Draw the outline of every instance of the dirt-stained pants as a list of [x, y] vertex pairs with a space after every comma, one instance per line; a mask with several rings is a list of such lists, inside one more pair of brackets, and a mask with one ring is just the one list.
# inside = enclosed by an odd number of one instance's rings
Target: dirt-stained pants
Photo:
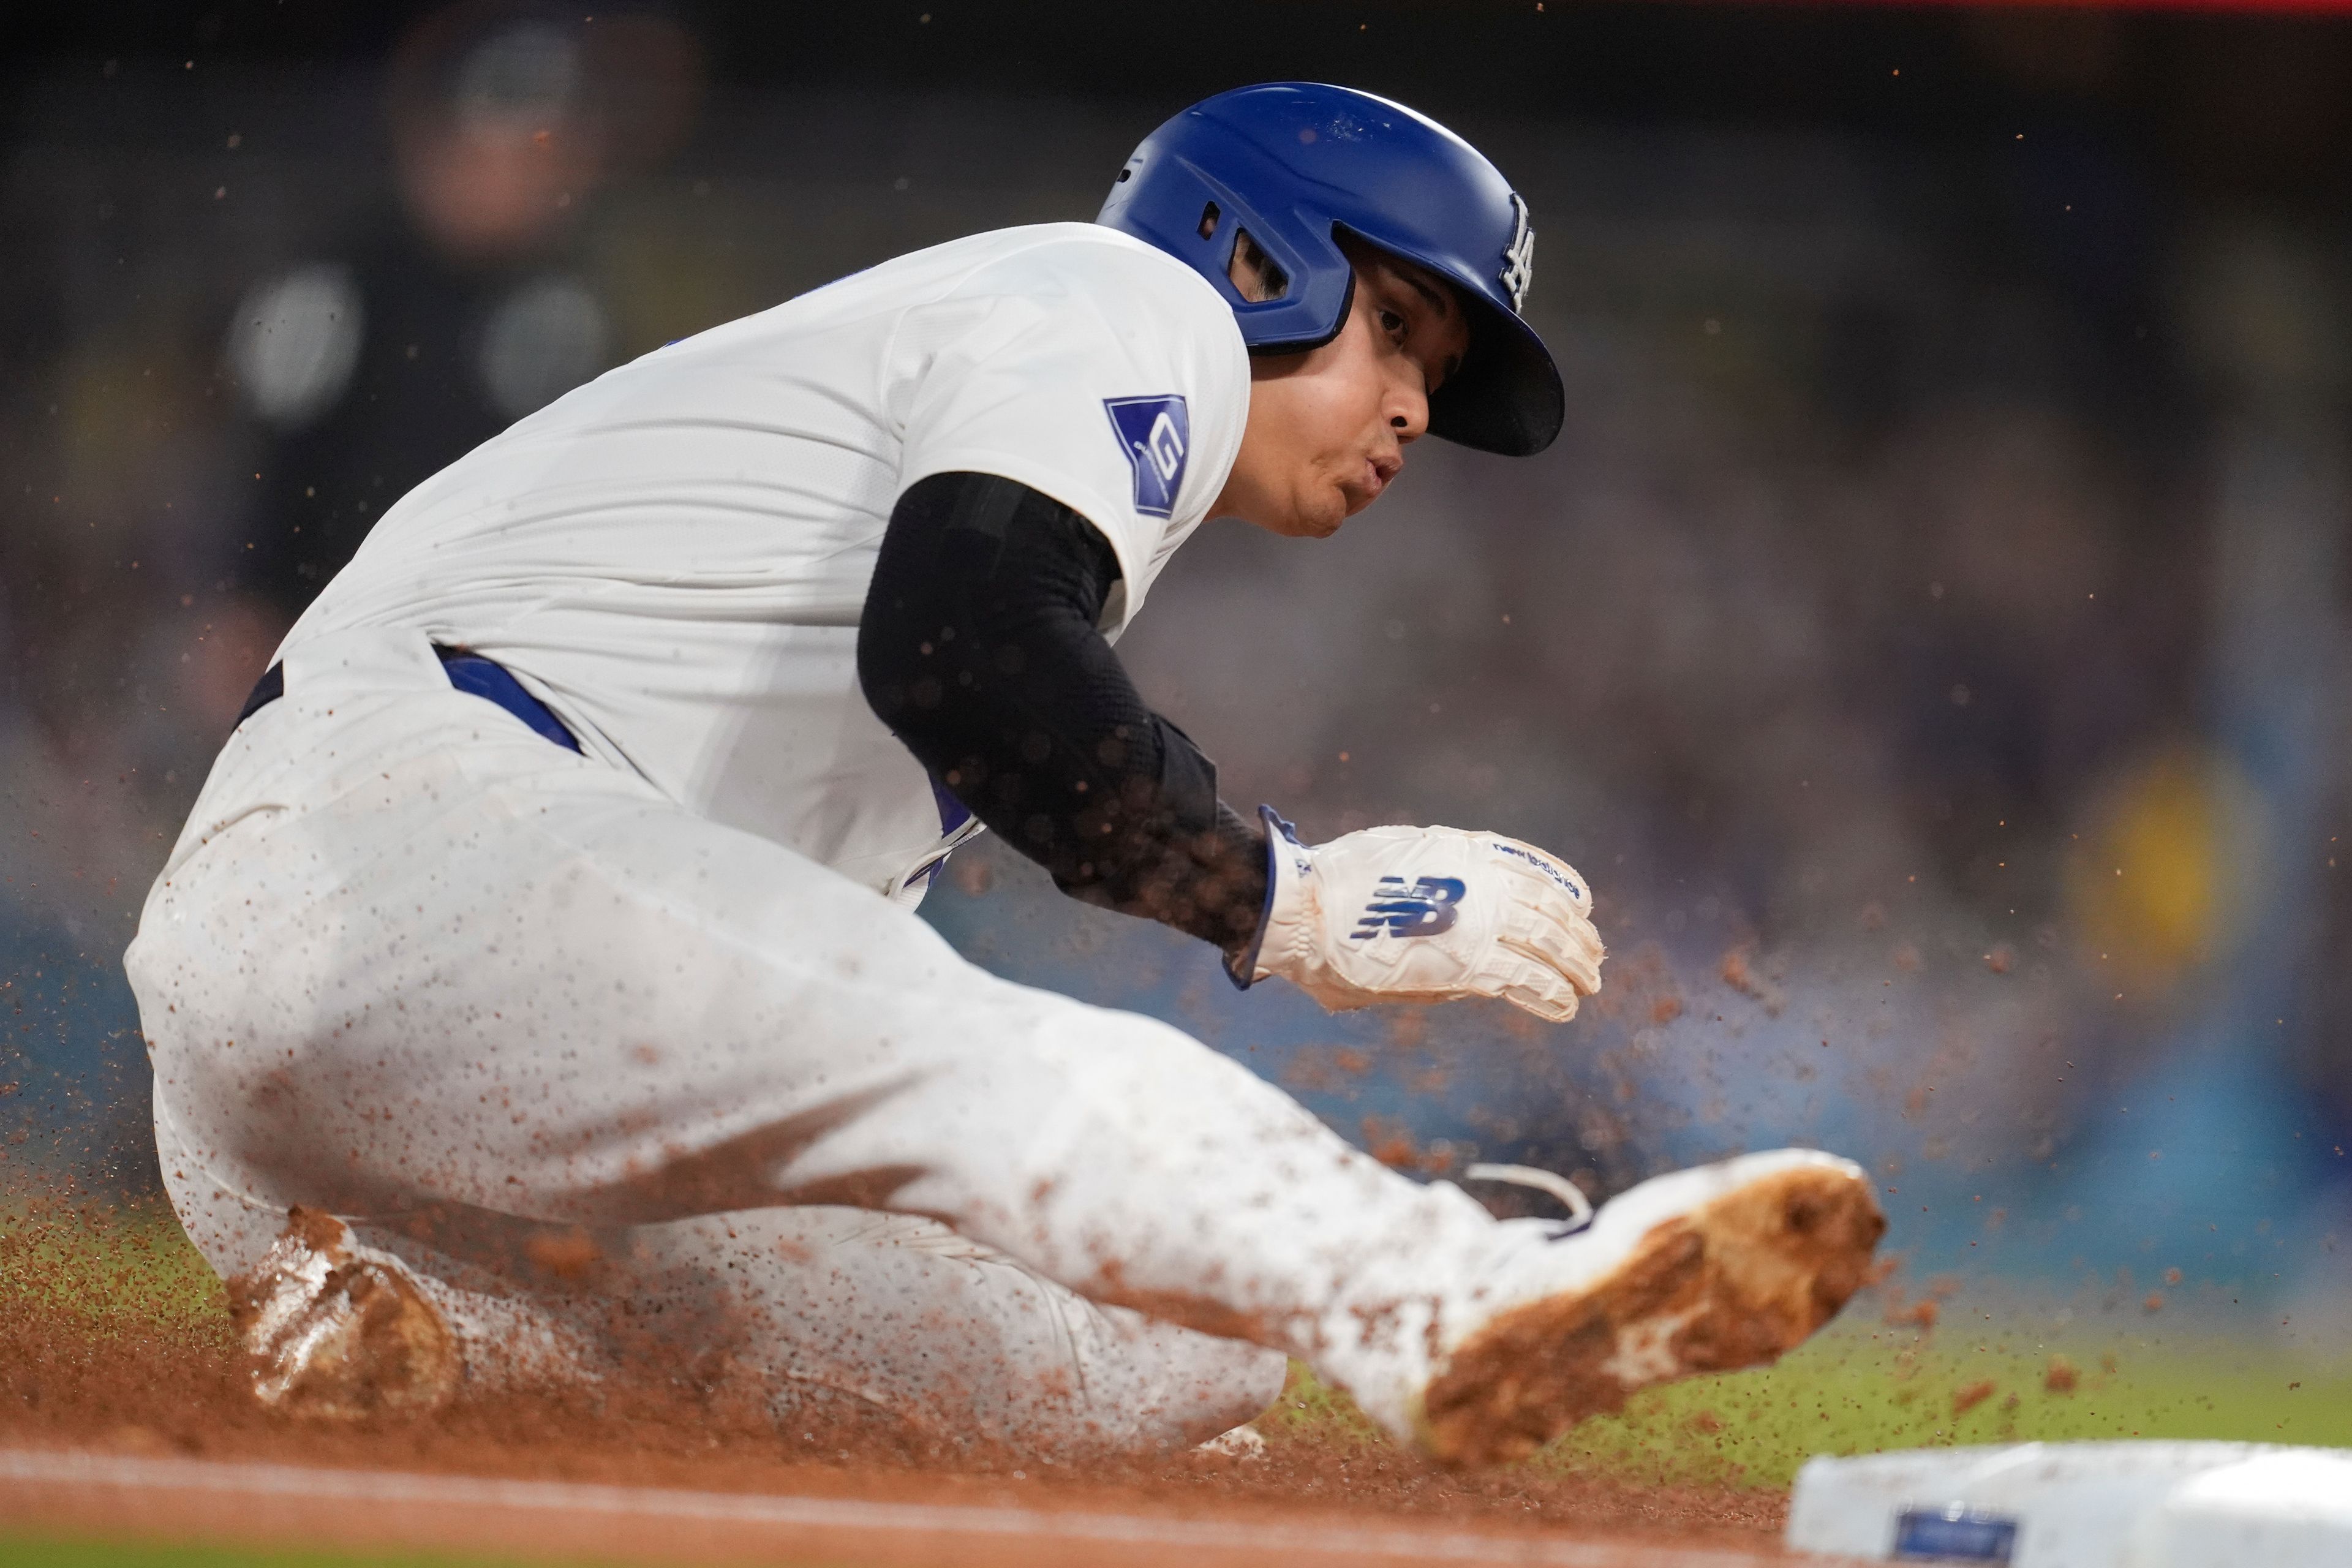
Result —
[[422, 633], [369, 631], [320, 638], [288, 653], [285, 697], [248, 719], [226, 746], [146, 908], [127, 963], [153, 1056], [162, 1152], [176, 1205], [215, 1268], [241, 1268], [294, 1202], [329, 1208], [463, 1291], [562, 1317], [565, 1294], [668, 1301], [762, 1376], [845, 1392], [931, 1426], [1055, 1447], [1147, 1447], [1198, 1439], [1255, 1413], [1278, 1389], [1285, 1352], [1303, 1357], [1400, 1426], [1442, 1300], [1493, 1244], [1493, 1220], [1455, 1187], [1414, 1184], [1352, 1149], [1280, 1091], [1168, 1025], [1001, 981], [966, 963], [916, 916], [794, 851], [690, 815], [628, 773], [554, 747], [490, 702], [451, 689]]

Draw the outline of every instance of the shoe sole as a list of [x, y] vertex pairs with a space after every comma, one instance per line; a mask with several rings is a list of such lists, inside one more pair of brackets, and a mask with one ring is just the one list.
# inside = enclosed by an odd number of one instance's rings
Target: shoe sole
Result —
[[456, 1342], [439, 1314], [400, 1268], [352, 1250], [341, 1223], [316, 1211], [296, 1207], [284, 1237], [256, 1272], [230, 1283], [230, 1318], [246, 1349], [250, 1385], [258, 1402], [287, 1414], [314, 1420], [350, 1422], [375, 1416], [425, 1414], [446, 1404], [456, 1392], [461, 1363]]
[[1524, 1458], [1586, 1416], [1616, 1411], [1639, 1388], [1692, 1374], [1768, 1363], [1801, 1342], [1838, 1310], [1862, 1283], [1885, 1222], [1866, 1182], [1848, 1169], [1814, 1165], [1772, 1172], [1651, 1229], [1619, 1267], [1588, 1287], [1509, 1310], [1466, 1340], [1424, 1392], [1420, 1428], [1423, 1447], [1442, 1463], [1465, 1467]]

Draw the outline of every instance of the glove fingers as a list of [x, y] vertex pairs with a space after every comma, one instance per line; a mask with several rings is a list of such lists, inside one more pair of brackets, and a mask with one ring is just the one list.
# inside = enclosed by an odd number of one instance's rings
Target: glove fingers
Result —
[[1581, 917], [1589, 917], [1591, 906], [1591, 887], [1582, 875], [1566, 862], [1533, 846], [1497, 835], [1486, 835], [1486, 843], [1496, 858], [1522, 881], [1532, 881], [1564, 897]]
[[[1592, 896], [1580, 880], [1565, 883], [1560, 879], [1516, 858], [1502, 861], [1508, 872], [1498, 890], [1556, 931], [1563, 931], [1571, 947], [1597, 947], [1601, 941], [1592, 931]], [[1573, 877], [1571, 870], [1561, 867], [1561, 876]], [[1577, 893], [1569, 893], [1569, 886], [1576, 886]]]
[[1540, 900], [1517, 905], [1507, 910], [1498, 936], [1503, 946], [1553, 969], [1588, 995], [1600, 988], [1599, 965], [1604, 952], [1592, 923], [1557, 895]]
[[1597, 959], [1545, 952], [1507, 940], [1501, 944], [1517, 963], [1541, 972], [1549, 984], [1555, 983], [1568, 988], [1571, 994], [1579, 996], [1597, 994], [1601, 986]]
[[1564, 884], [1557, 878], [1517, 861], [1505, 861], [1506, 874], [1498, 889], [1517, 902], [1550, 912], [1555, 919], [1570, 925], [1590, 925], [1590, 894], [1579, 895], [1568, 891], [1570, 885], [1581, 889], [1581, 883]]
[[1565, 1022], [1574, 1017], [1580, 999], [1577, 986], [1545, 964], [1515, 956], [1507, 962], [1502, 973], [1481, 975], [1474, 988], [1485, 994], [1498, 997], [1532, 1015], [1552, 1022]]

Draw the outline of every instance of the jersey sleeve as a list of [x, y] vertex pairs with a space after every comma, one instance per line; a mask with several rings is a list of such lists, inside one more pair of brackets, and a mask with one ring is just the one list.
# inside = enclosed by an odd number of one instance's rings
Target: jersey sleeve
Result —
[[1195, 277], [1162, 258], [1098, 242], [1066, 242], [982, 268], [948, 299], [918, 310], [902, 328], [898, 351], [920, 367], [908, 401], [898, 494], [942, 472], [983, 472], [1016, 480], [1069, 507], [1103, 532], [1118, 559], [1124, 588], [1112, 615], [1120, 623], [1132, 614], [1168, 552], [1205, 514], [1232, 468], [1247, 408], [1248, 360], [1228, 308]]

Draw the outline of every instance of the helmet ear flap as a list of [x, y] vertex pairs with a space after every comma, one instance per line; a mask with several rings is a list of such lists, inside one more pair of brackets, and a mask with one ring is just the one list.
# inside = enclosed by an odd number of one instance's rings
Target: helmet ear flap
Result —
[[1236, 226], [1234, 231], [1232, 257], [1227, 274], [1240, 293], [1253, 303], [1265, 303], [1280, 300], [1289, 292], [1289, 276], [1256, 241], [1245, 227]]
[[1312, 340], [1289, 340], [1249, 343], [1248, 351], [1253, 357], [1269, 357], [1309, 352], [1336, 339], [1346, 325], [1351, 308], [1356, 281], [1351, 266], [1346, 274], [1344, 286], [1328, 330]]
[[[1235, 312], [1244, 341], [1253, 353], [1302, 353], [1331, 341], [1343, 327], [1353, 299], [1354, 271], [1328, 226], [1320, 234], [1298, 221], [1297, 214], [1279, 214], [1270, 221], [1239, 226], [1283, 284], [1265, 300], [1237, 304]], [[1232, 269], [1231, 251], [1227, 252], [1227, 268]]]
[[[1183, 261], [1206, 279], [1233, 308], [1244, 342], [1254, 353], [1302, 352], [1328, 342], [1339, 332], [1352, 299], [1353, 272], [1326, 225], [1319, 234], [1299, 214], [1251, 203], [1227, 180], [1213, 175], [1181, 153], [1146, 143], [1121, 171], [1097, 221], [1135, 235]], [[1234, 254], [1244, 234], [1256, 249], [1268, 274], [1279, 274], [1280, 287], [1255, 299], [1234, 284]], [[1228, 153], [1234, 162], [1255, 155], [1253, 150]]]

